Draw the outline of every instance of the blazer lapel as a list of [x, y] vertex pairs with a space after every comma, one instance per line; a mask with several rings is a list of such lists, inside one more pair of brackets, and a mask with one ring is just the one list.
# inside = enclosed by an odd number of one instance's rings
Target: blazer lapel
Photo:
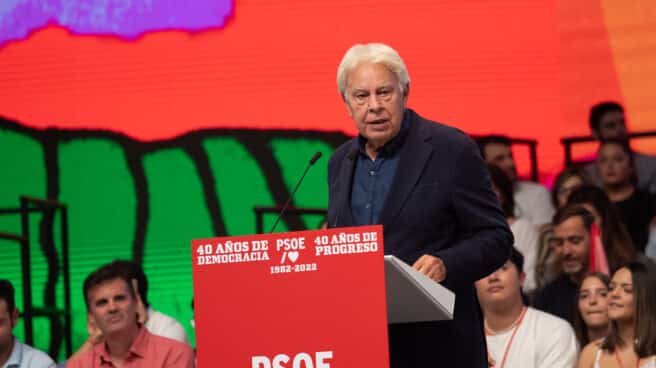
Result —
[[400, 159], [392, 186], [387, 196], [380, 218], [380, 223], [384, 226], [388, 226], [392, 224], [396, 218], [405, 202], [415, 187], [433, 151], [432, 145], [425, 143], [432, 137], [422, 134], [422, 127], [420, 119], [415, 114], [415, 118], [410, 121], [411, 126], [400, 153]]
[[340, 226], [352, 226], [353, 220], [350, 202], [350, 196], [352, 185], [356, 158], [353, 152], [357, 150], [357, 140], [352, 146], [349, 154], [345, 155], [342, 161], [338, 178], [340, 178], [337, 184], [336, 193], [337, 212], [334, 225], [335, 227]]

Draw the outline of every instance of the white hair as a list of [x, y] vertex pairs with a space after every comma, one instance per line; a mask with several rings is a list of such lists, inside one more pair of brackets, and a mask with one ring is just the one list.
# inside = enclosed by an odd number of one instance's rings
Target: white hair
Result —
[[339, 65], [337, 72], [337, 84], [340, 95], [346, 100], [346, 86], [349, 73], [361, 63], [365, 62], [381, 64], [394, 73], [399, 81], [402, 93], [407, 92], [407, 88], [410, 82], [410, 80], [406, 66], [397, 51], [385, 44], [381, 43], [370, 43], [368, 44], [357, 44], [351, 47], [344, 55]]

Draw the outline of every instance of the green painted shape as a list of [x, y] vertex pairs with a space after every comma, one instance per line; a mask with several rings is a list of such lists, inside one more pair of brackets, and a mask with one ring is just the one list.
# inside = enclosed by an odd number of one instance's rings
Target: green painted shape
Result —
[[[215, 178], [215, 184], [227, 233], [232, 236], [237, 235], [254, 234], [256, 230], [256, 217], [253, 210], [254, 206], [273, 206], [275, 202], [269, 189], [263, 171], [253, 156], [235, 138], [212, 138], [204, 141], [203, 146], [209, 157], [210, 165]], [[266, 230], [272, 225], [272, 220], [266, 219], [270, 221], [264, 223]], [[284, 224], [281, 225], [280, 229], [284, 229]]]
[[[102, 265], [118, 258], [129, 260], [132, 256], [132, 244], [135, 228], [136, 195], [133, 180], [127, 164], [124, 152], [120, 145], [110, 140], [96, 139], [80, 139], [62, 143], [58, 146], [60, 174], [60, 200], [68, 205], [73, 329], [73, 342], [74, 350], [87, 339], [86, 320], [86, 310], [82, 288], [83, 282], [87, 275]], [[63, 307], [63, 293], [58, 293], [59, 298]], [[59, 222], [55, 228], [59, 235]]]
[[[272, 140], [271, 147], [280, 166], [285, 184], [289, 191], [293, 189], [308, 164], [309, 160], [317, 151], [322, 153], [322, 157], [311, 167], [303, 182], [294, 196], [294, 202], [297, 207], [322, 208], [326, 210], [328, 203], [327, 163], [334, 150], [330, 145], [320, 141], [304, 139], [281, 139]], [[302, 218], [307, 229], [318, 229], [325, 216], [319, 215], [304, 215]]]
[[181, 149], [168, 149], [158, 151], [144, 157], [144, 166], [147, 178], [149, 195], [150, 218], [147, 229], [144, 263], [144, 270], [149, 280], [149, 293], [148, 298], [154, 308], [164, 313], [175, 317], [187, 330], [190, 340], [194, 343], [193, 331], [189, 323], [193, 316], [190, 305], [193, 294], [191, 262], [191, 240], [195, 238], [203, 238], [215, 236], [207, 208], [201, 182], [194, 164], [190, 157]]
[[[46, 189], [46, 177], [44, 155], [40, 142], [28, 136], [15, 132], [0, 129], [0, 167], [3, 173], [0, 179], [0, 208], [20, 207], [19, 195], [26, 195], [36, 197], [44, 197]], [[20, 216], [16, 215], [2, 215], [0, 219], [0, 231], [16, 233], [21, 233]]]
[[[24, 195], [41, 198], [45, 197], [46, 189], [46, 176], [43, 150], [40, 142], [26, 135], [16, 132], [0, 129], [0, 166], [3, 172], [0, 181], [0, 208], [16, 208], [20, 207], [19, 196]], [[2, 249], [0, 260], [0, 277], [11, 281], [16, 291], [15, 299], [18, 309], [23, 310], [23, 290], [20, 247], [17, 242], [6, 240], [0, 240], [0, 249]], [[30, 219], [30, 232], [31, 268], [33, 282], [32, 297], [34, 305], [38, 305], [42, 299], [42, 289], [37, 286], [45, 280], [44, 258], [41, 254], [39, 243], [33, 240], [38, 239], [38, 225], [41, 218], [40, 214], [31, 214]], [[0, 216], [0, 231], [17, 234], [22, 234], [20, 214], [9, 214]], [[24, 329], [21, 322], [14, 329], [14, 334], [20, 339], [24, 339]], [[45, 347], [41, 339], [36, 339], [38, 347]], [[41, 333], [45, 340], [49, 342], [49, 333]]]
[[[110, 140], [94, 139], [76, 139], [59, 145], [60, 200], [69, 206], [74, 351], [86, 338], [86, 309], [81, 289], [84, 278], [97, 267], [116, 258], [131, 258], [136, 215], [136, 203], [134, 183], [120, 145]], [[154, 152], [143, 158], [148, 182], [150, 215], [147, 227], [144, 267], [150, 282], [149, 299], [155, 308], [178, 319], [187, 329], [191, 342], [195, 343], [189, 321], [193, 316], [190, 306], [193, 291], [192, 285], [190, 239], [214, 236], [200, 180], [192, 161], [181, 149], [168, 149]], [[229, 236], [255, 233], [254, 206], [270, 206], [275, 205], [263, 171], [254, 157], [234, 138], [207, 138], [202, 145], [208, 154], [223, 217]], [[0, 200], [18, 205], [17, 198], [20, 193], [44, 198], [46, 189], [45, 166], [40, 143], [18, 133], [0, 130], [0, 165], [11, 173], [2, 182]], [[295, 198], [297, 206], [325, 208], [327, 204], [326, 165], [333, 148], [320, 141], [297, 139], [275, 139], [271, 146], [275, 156], [282, 168], [285, 185], [291, 191], [313, 153], [320, 150], [325, 155], [310, 171]], [[44, 286], [47, 274], [46, 261], [37, 242], [40, 215], [32, 215], [30, 222], [31, 234], [33, 297], [36, 306], [42, 305]], [[0, 262], [3, 275], [13, 281], [18, 291], [17, 302], [22, 305], [19, 253], [17, 248], [13, 254], [3, 252]], [[34, 321], [36, 347], [47, 350], [50, 338], [48, 321], [37, 317]], [[0, 230], [20, 231], [20, 220], [0, 217]], [[63, 287], [60, 276], [57, 287], [57, 305], [63, 306]], [[308, 228], [316, 228], [322, 217], [303, 218]], [[55, 225], [55, 242], [59, 251], [59, 220], [58, 216]], [[275, 215], [265, 216], [265, 230], [271, 226]], [[23, 330], [20, 323], [14, 331], [21, 339]], [[287, 231], [282, 222], [276, 231]], [[64, 359], [62, 346], [58, 359]]]

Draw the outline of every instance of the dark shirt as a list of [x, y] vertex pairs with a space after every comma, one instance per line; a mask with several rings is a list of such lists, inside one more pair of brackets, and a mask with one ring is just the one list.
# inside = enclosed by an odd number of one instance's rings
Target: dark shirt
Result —
[[396, 174], [399, 160], [399, 151], [403, 144], [408, 128], [407, 118], [404, 116], [400, 131], [393, 139], [381, 148], [375, 160], [371, 160], [365, 151], [366, 138], [358, 136], [359, 149], [354, 174], [351, 196], [351, 207], [355, 226], [375, 224], [379, 223], [380, 215]]
[[573, 327], [575, 314], [577, 306], [577, 293], [578, 285], [572, 281], [568, 275], [563, 274], [539, 291], [535, 298], [534, 307], [545, 312], [555, 315], [568, 321]]
[[632, 195], [625, 200], [614, 202], [614, 204], [622, 221], [626, 227], [631, 237], [635, 249], [640, 252], [644, 252], [649, 236], [649, 228], [650, 222], [656, 215], [656, 200], [654, 196], [643, 190], [636, 189]]

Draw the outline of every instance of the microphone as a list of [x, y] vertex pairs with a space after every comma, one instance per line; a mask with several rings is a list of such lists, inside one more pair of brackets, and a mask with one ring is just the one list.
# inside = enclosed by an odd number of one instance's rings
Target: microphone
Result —
[[282, 217], [293, 197], [297, 191], [304, 178], [308, 172], [311, 166], [322, 156], [321, 152], [317, 151], [312, 157], [309, 161], [308, 165], [306, 166], [305, 170], [293, 189], [288, 198], [282, 209], [276, 219], [269, 233], [273, 233], [277, 225]]

